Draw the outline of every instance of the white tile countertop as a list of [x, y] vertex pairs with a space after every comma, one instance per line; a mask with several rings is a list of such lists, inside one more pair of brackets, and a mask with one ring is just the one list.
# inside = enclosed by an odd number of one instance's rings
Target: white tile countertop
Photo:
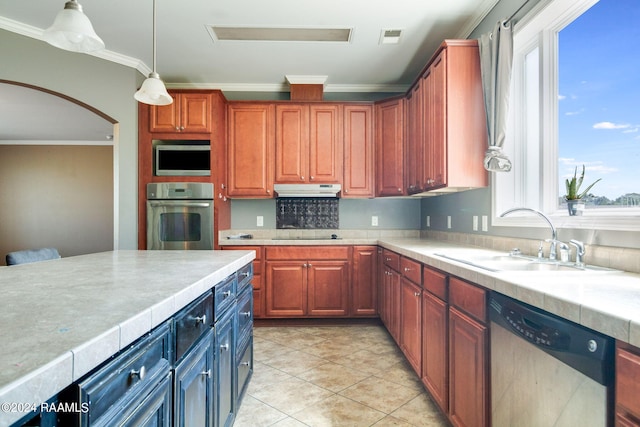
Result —
[[[0, 268], [0, 330], [2, 334], [2, 346], [0, 350], [0, 403], [42, 403], [160, 324], [219, 282], [255, 258], [255, 253], [251, 251], [131, 251], [105, 252]], [[8, 425], [22, 417], [24, 413], [0, 411], [0, 426]]]
[[288, 230], [277, 230], [277, 235], [266, 233], [254, 235], [252, 239], [220, 239], [220, 245], [242, 245], [378, 245], [386, 248], [428, 265], [542, 309], [625, 342], [640, 347], [640, 274], [621, 271], [608, 272], [594, 271], [508, 271], [494, 272], [434, 255], [454, 251], [471, 251], [475, 254], [505, 255], [507, 251], [493, 250], [474, 246], [416, 237], [399, 237], [390, 231], [377, 234], [373, 232], [368, 235], [361, 232], [337, 231], [341, 240], [325, 240], [326, 229], [319, 240], [313, 240], [313, 232], [291, 232], [291, 239], [286, 240]]
[[379, 239], [378, 245], [416, 260], [435, 268], [545, 310], [549, 312], [630, 344], [640, 347], [640, 274], [621, 271], [504, 271], [493, 272], [438, 256], [434, 254], [467, 250], [472, 250], [474, 254], [505, 255], [505, 252], [422, 239]]

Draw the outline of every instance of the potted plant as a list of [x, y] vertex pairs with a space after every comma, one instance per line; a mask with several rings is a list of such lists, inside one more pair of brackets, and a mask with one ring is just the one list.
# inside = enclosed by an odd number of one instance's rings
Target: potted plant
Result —
[[[581, 200], [595, 184], [601, 180], [601, 178], [590, 184], [584, 191], [580, 192], [580, 188], [583, 182], [585, 171], [585, 167], [583, 164], [581, 176], [578, 179], [577, 174], [577, 165], [575, 169], [574, 176], [570, 179], [566, 179], [566, 192], [565, 199], [567, 202], [568, 211], [570, 216], [581, 215], [584, 208], [584, 204]], [[582, 204], [582, 209], [578, 209], [578, 205]]]

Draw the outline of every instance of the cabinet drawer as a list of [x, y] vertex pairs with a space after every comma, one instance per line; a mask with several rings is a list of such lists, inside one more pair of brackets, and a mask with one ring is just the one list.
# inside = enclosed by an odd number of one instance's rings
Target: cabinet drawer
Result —
[[175, 360], [179, 361], [182, 357], [202, 335], [208, 331], [213, 323], [213, 294], [209, 292], [180, 312], [175, 318]]
[[170, 371], [169, 357], [170, 351], [170, 325], [166, 323], [133, 345], [79, 384], [79, 400], [81, 405], [88, 406], [88, 411], [81, 414], [81, 425], [90, 426], [99, 421], [110, 420], [126, 407], [135, 399], [139, 390], [145, 389], [169, 375]]
[[621, 348], [617, 348], [616, 353], [616, 397], [618, 410], [620, 406], [636, 417], [640, 418], [640, 355]]
[[434, 270], [425, 266], [423, 269], [423, 287], [437, 297], [444, 301], [447, 301], [447, 275], [443, 273]]
[[215, 286], [214, 291], [214, 317], [217, 321], [231, 305], [232, 305], [236, 298], [237, 279], [235, 274], [233, 274]]
[[238, 336], [237, 340], [238, 346], [239, 348], [247, 338], [251, 332], [253, 324], [253, 290], [247, 287], [241, 294], [238, 299], [237, 309], [238, 313]]
[[388, 266], [389, 267], [398, 272], [400, 272], [400, 255], [391, 251], [385, 249], [383, 252], [383, 259], [384, 265]]
[[270, 246], [266, 248], [266, 260], [338, 260], [349, 259], [350, 247], [340, 246]]
[[401, 256], [400, 261], [401, 274], [408, 279], [418, 286], [422, 286], [422, 278], [421, 276], [422, 272], [421, 263], [417, 262]]
[[451, 277], [449, 281], [449, 300], [450, 304], [457, 307], [470, 315], [483, 322], [486, 322], [486, 290], [461, 280], [454, 277]]
[[237, 290], [239, 294], [244, 288], [250, 284], [253, 276], [253, 265], [254, 264], [250, 263], [239, 269], [237, 274], [238, 276], [238, 281]]

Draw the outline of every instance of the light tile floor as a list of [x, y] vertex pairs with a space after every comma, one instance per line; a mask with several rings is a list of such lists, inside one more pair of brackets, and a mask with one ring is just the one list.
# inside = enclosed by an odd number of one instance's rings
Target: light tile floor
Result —
[[449, 425], [429, 397], [420, 381], [386, 330], [382, 326], [368, 325], [355, 326], [259, 327], [254, 328], [254, 373], [235, 422], [234, 427], [257, 427], [266, 426], [289, 427], [346, 427], [369, 426], [432, 427]]

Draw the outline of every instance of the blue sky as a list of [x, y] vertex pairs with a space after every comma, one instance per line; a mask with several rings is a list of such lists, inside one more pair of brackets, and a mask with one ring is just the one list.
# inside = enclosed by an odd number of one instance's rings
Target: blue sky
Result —
[[585, 185], [602, 178], [590, 192], [613, 199], [627, 193], [640, 192], [640, 0], [601, 0], [583, 15], [559, 33], [559, 63], [560, 67], [559, 84], [559, 153], [560, 195], [564, 194], [564, 178], [572, 176], [575, 166], [586, 165]]

